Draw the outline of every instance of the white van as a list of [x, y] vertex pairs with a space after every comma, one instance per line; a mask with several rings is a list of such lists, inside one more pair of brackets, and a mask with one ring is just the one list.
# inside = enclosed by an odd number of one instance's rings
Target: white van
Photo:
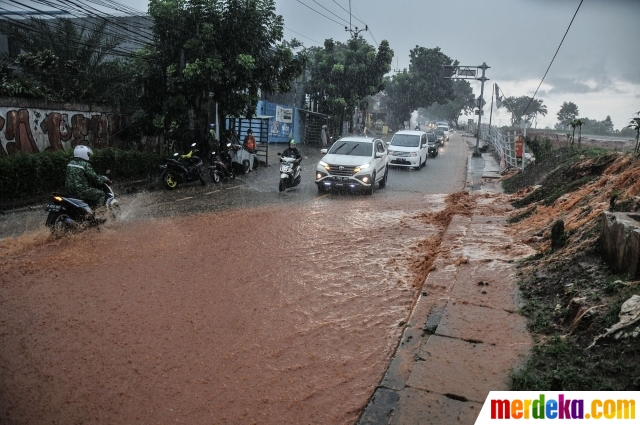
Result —
[[390, 166], [409, 167], [419, 169], [426, 165], [428, 154], [428, 141], [426, 132], [422, 131], [403, 130], [395, 133], [388, 147], [388, 162]]

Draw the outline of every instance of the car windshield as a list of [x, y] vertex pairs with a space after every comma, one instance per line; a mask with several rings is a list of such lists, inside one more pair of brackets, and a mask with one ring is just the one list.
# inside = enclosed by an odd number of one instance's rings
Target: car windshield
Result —
[[391, 146], [410, 147], [418, 147], [420, 140], [420, 135], [399, 134], [395, 134], [391, 142]]
[[444, 136], [444, 132], [441, 130], [437, 130], [436, 129], [435, 134], [440, 136]]
[[337, 154], [357, 156], [371, 156], [372, 152], [372, 143], [368, 142], [350, 141], [337, 141], [332, 147], [328, 153], [331, 154]]
[[436, 129], [439, 130], [444, 131], [448, 131], [448, 128], [446, 127], [440, 126]]
[[436, 134], [433, 132], [429, 132], [428, 134], [427, 132], [428, 141], [431, 142], [435, 142], [436, 140]]

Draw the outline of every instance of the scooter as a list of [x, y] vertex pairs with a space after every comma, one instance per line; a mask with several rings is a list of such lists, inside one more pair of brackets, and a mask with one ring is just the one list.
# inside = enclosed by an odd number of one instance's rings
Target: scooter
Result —
[[298, 185], [301, 181], [301, 168], [299, 165], [299, 159], [291, 157], [285, 157], [278, 153], [278, 156], [280, 156], [280, 171], [281, 175], [279, 185], [279, 191], [281, 192], [288, 188], [294, 187]]
[[235, 175], [233, 171], [231, 154], [229, 150], [233, 150], [233, 145], [230, 143], [226, 143], [226, 150], [224, 150], [219, 154], [215, 151], [211, 152], [211, 165], [209, 168], [210, 175], [212, 180], [215, 184], [219, 183], [221, 179], [226, 178], [231, 179], [235, 179]]
[[191, 143], [191, 151], [181, 156], [178, 152], [174, 153], [172, 158], [165, 158], [165, 163], [160, 166], [162, 170], [161, 180], [166, 188], [171, 190], [176, 188], [179, 183], [185, 183], [199, 180], [202, 185], [207, 185], [201, 169], [203, 162], [195, 153], [199, 152], [196, 148], [197, 143]]
[[[91, 227], [97, 227], [105, 222], [108, 218], [96, 216], [95, 211], [98, 205], [92, 204], [71, 195], [67, 195], [59, 193], [52, 193], [51, 198], [51, 202], [44, 208], [48, 213], [46, 224], [54, 235], [61, 235]], [[120, 215], [120, 207], [111, 187], [107, 183], [103, 183], [101, 189], [105, 192], [106, 200], [105, 205], [108, 216], [114, 219]]]

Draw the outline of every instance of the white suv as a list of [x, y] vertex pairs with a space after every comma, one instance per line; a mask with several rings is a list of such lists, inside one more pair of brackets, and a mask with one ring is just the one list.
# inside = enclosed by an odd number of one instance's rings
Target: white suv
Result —
[[323, 193], [331, 189], [363, 190], [368, 194], [373, 194], [376, 183], [382, 188], [386, 185], [388, 175], [387, 152], [385, 145], [382, 140], [365, 137], [345, 137], [338, 140], [328, 149], [322, 149], [321, 153], [326, 154], [317, 165], [315, 180], [319, 192]]

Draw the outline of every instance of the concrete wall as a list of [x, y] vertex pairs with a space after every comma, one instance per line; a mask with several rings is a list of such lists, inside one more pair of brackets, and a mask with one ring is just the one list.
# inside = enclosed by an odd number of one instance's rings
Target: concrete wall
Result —
[[601, 232], [599, 242], [603, 258], [612, 269], [618, 273], [627, 273], [633, 278], [640, 275], [640, 222], [635, 219], [640, 219], [640, 215], [635, 214], [603, 212], [601, 220]]
[[[20, 152], [35, 153], [51, 150], [69, 150], [79, 144], [84, 144], [96, 148], [116, 147], [127, 148], [120, 131], [130, 123], [130, 116], [102, 108], [76, 104], [61, 104], [23, 99], [6, 98], [0, 100], [0, 157], [15, 154]], [[158, 141], [154, 138], [143, 138], [134, 145], [142, 144], [148, 150], [155, 149]]]

